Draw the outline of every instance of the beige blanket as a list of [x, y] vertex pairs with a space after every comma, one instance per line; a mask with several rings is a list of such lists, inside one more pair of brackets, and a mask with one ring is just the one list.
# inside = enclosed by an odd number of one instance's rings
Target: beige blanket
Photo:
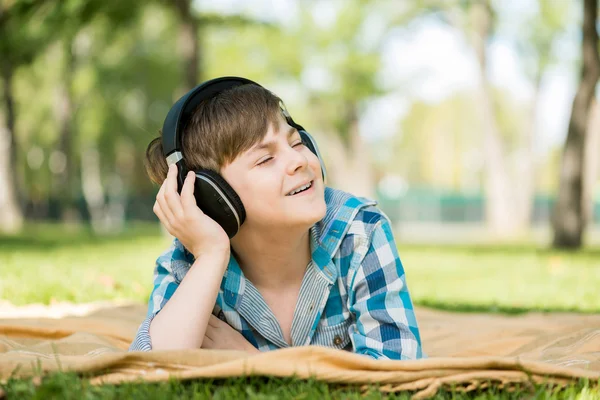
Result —
[[164, 381], [170, 376], [180, 379], [258, 375], [313, 377], [329, 382], [363, 384], [378, 382], [384, 391], [415, 390], [417, 398], [427, 397], [443, 386], [469, 391], [493, 383], [503, 386], [547, 381], [558, 384], [566, 384], [578, 378], [589, 378], [596, 384], [600, 378], [600, 315], [546, 314], [535, 313], [522, 316], [502, 316], [482, 314], [457, 314], [420, 308], [416, 310], [425, 351], [430, 358], [416, 361], [375, 361], [367, 357], [346, 352], [313, 346], [284, 349], [251, 356], [235, 351], [194, 350], [190, 351], [157, 351], [146, 353], [126, 353], [145, 312], [145, 306], [132, 305], [100, 309], [86, 316], [59, 318], [0, 319], [0, 379], [5, 380], [12, 375], [22, 377], [58, 370], [78, 371], [90, 375], [93, 383], [115, 383], [140, 379], [148, 381]]

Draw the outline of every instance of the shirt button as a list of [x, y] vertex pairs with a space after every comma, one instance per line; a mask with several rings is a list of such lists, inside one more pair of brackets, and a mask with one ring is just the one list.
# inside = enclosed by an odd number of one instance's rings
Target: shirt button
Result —
[[337, 346], [338, 344], [339, 346], [342, 342], [342, 338], [338, 335], [336, 335], [333, 340], [333, 344]]

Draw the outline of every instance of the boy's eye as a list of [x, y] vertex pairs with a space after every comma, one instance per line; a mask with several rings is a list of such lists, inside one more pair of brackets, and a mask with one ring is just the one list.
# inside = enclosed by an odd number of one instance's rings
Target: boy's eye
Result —
[[270, 157], [266, 159], [257, 164], [258, 165], [262, 165], [270, 161], [271, 159], [272, 161], [272, 157]]
[[[269, 157], [259, 163], [256, 165], [262, 165], [267, 163], [273, 159], [273, 157]], [[304, 145], [304, 142], [301, 140], [299, 140], [299, 141], [293, 144], [292, 147], [296, 147]]]

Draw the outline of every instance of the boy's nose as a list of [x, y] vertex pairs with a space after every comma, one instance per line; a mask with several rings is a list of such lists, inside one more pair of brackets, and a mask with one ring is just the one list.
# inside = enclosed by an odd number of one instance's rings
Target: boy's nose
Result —
[[308, 165], [308, 160], [306, 156], [297, 150], [291, 149], [294, 154], [290, 155], [290, 160], [289, 158], [288, 164], [287, 173], [292, 175], [298, 170]]

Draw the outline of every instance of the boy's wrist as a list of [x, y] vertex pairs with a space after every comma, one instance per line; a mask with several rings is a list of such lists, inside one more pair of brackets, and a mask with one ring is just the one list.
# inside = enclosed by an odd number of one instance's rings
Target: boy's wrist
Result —
[[202, 252], [195, 256], [194, 265], [199, 264], [205, 265], [208, 264], [214, 264], [223, 265], [223, 267], [226, 267], [229, 261], [230, 255], [230, 251], [228, 250], [226, 251], [220, 251]]

